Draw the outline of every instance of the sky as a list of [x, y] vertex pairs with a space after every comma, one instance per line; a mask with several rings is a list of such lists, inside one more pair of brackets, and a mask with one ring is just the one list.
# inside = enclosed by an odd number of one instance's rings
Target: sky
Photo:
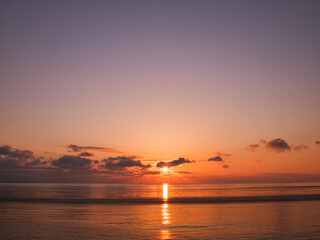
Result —
[[[320, 67], [320, 2], [311, 0], [299, 1], [207, 1], [203, 0], [147, 1], [88, 1], [2, 0], [0, 7], [0, 182], [109, 182], [148, 183], [175, 182], [189, 183], [206, 182], [266, 182], [289, 181], [320, 181]], [[163, 172], [162, 167], [168, 167], [169, 172]]]

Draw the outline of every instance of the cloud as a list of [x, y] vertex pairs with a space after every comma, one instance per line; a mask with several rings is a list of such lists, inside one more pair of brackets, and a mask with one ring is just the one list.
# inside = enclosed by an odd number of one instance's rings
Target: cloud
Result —
[[296, 151], [300, 151], [307, 150], [310, 148], [306, 145], [302, 144], [295, 146], [293, 146], [293, 149]]
[[160, 175], [161, 173], [161, 171], [153, 171], [145, 170], [144, 172], [143, 170], [143, 175]]
[[89, 146], [80, 146], [72, 144], [71, 144], [66, 148], [74, 152], [78, 152], [88, 150], [92, 150], [108, 152], [117, 153], [122, 153], [117, 150], [112, 148], [99, 147]]
[[108, 169], [112, 171], [121, 171], [128, 170], [128, 168], [132, 168], [133, 167], [141, 170], [142, 169], [146, 169], [151, 167], [150, 163], [146, 165], [144, 164], [139, 160], [135, 160], [136, 158], [136, 156], [119, 156], [117, 157], [111, 157], [102, 161], [106, 163], [104, 165], [100, 166], [101, 168]]
[[278, 139], [274, 139], [268, 142], [267, 141], [266, 148], [269, 150], [274, 152], [279, 153], [286, 151], [290, 151], [291, 147], [288, 145], [286, 141], [280, 138], [276, 138]]
[[320, 141], [314, 141], [316, 142], [314, 143], [319, 145], [320, 143]]
[[175, 171], [176, 173], [183, 174], [191, 174], [193, 172], [185, 171]]
[[116, 162], [122, 160], [135, 159], [138, 157], [136, 156], [119, 156], [115, 157], [110, 157], [106, 159], [103, 160], [103, 162]]
[[27, 162], [23, 165], [26, 167], [40, 167], [47, 164], [49, 162], [47, 161], [42, 161], [43, 159], [43, 157], [38, 157], [40, 158], [35, 159], [30, 162]]
[[11, 151], [12, 148], [10, 146], [6, 145], [2, 146], [0, 148], [0, 155], [9, 155]]
[[[227, 164], [225, 164], [225, 160], [220, 156], [219, 155], [212, 158], [209, 158], [208, 161], [210, 161], [215, 162], [219, 164], [223, 164], [222, 167], [223, 168], [229, 168], [229, 165]], [[229, 162], [230, 164], [230, 161]]]
[[138, 177], [146, 175], [156, 175], [162, 173], [159, 171], [153, 171], [149, 170], [152, 166], [149, 164], [145, 164], [141, 162], [141, 161], [137, 159], [137, 156], [120, 156], [116, 157], [110, 157], [101, 161], [105, 163], [104, 165], [100, 165], [99, 168], [100, 169], [99, 173], [115, 176], [125, 176]]
[[222, 156], [226, 157], [230, 157], [231, 155], [231, 154], [220, 152], [213, 152], [214, 155]]
[[259, 139], [259, 144], [251, 144], [245, 149], [252, 152], [256, 151], [260, 148], [262, 144], [265, 144], [265, 148], [271, 151], [279, 153], [286, 151], [290, 151], [291, 149], [291, 148], [296, 151], [301, 151], [309, 149], [308, 145], [302, 144], [296, 146], [292, 146], [290, 147], [288, 143], [284, 140], [280, 138], [276, 138], [278, 139], [274, 139], [268, 142], [266, 142], [266, 140], [261, 139], [260, 141]]
[[87, 152], [83, 152], [78, 155], [79, 156], [87, 157], [94, 156], [94, 154]]
[[18, 168], [22, 166], [21, 162], [18, 160], [13, 158], [7, 157], [6, 158], [0, 157], [0, 169], [14, 169]]
[[16, 149], [18, 150], [13, 150], [11, 146], [5, 145], [1, 147], [0, 148], [0, 155], [8, 156], [13, 158], [26, 159], [34, 158], [34, 155], [32, 151], [26, 150], [22, 150]]
[[268, 142], [264, 139], [261, 139], [257, 142], [260, 144], [266, 144]]
[[223, 160], [221, 156], [216, 156], [212, 158], [207, 159], [209, 160], [207, 161], [211, 161], [222, 162]]
[[174, 160], [167, 162], [165, 162], [161, 161], [157, 163], [156, 167], [160, 168], [167, 167], [171, 167], [178, 166], [182, 164], [189, 163], [191, 163], [191, 161], [187, 159], [183, 158], [179, 158], [178, 160]]
[[247, 149], [245, 150], [253, 152], [258, 151], [261, 146], [262, 148], [262, 145], [264, 145], [268, 142], [264, 139], [261, 139], [257, 142], [259, 143], [253, 144], [251, 144], [245, 148]]
[[10, 169], [25, 168], [41, 164], [42, 157], [36, 159], [32, 151], [26, 150], [13, 149], [11, 146], [5, 145], [0, 147], [0, 168], [3, 169]]
[[92, 160], [86, 158], [82, 158], [77, 156], [66, 155], [56, 160], [51, 161], [51, 165], [59, 168], [66, 169], [89, 169], [91, 168]]
[[257, 149], [260, 148], [260, 145], [258, 144], [251, 144], [245, 149], [252, 152], [259, 150]]

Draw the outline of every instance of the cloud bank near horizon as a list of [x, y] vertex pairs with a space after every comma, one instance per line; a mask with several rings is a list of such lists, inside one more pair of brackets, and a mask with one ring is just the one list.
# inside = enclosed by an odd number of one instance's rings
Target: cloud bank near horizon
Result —
[[[196, 161], [181, 157], [177, 159], [169, 161], [158, 161], [155, 165], [147, 164], [151, 159], [145, 160], [138, 156], [130, 156], [122, 155], [100, 159], [95, 159], [93, 154], [85, 150], [92, 149], [105, 151], [106, 148], [94, 147], [86, 147], [74, 145], [69, 145], [67, 149], [72, 149], [73, 155], [69, 154], [62, 155], [54, 158], [50, 157], [36, 156], [32, 151], [16, 149], [8, 145], [0, 146], [0, 170], [2, 174], [0, 181], [13, 181], [15, 175], [18, 182], [19, 176], [29, 176], [28, 178], [39, 179], [45, 178], [46, 173], [51, 182], [56, 178], [74, 179], [78, 182], [81, 176], [85, 176], [92, 181], [97, 177], [105, 176], [108, 181], [113, 182], [113, 179], [118, 179], [125, 176], [127, 180], [131, 177], [156, 176], [161, 176], [162, 172], [157, 169], [167, 167], [171, 168], [178, 167], [185, 164], [196, 163]], [[308, 146], [304, 144], [294, 145], [289, 145], [284, 139], [277, 138], [269, 141], [261, 140], [256, 144], [249, 145], [251, 149], [247, 151], [254, 151], [263, 147], [270, 152], [279, 153], [287, 152], [294, 150], [299, 152], [309, 150]], [[230, 169], [230, 162], [224, 159], [232, 155], [221, 152], [213, 152], [216, 155], [204, 161], [219, 164], [224, 169]], [[173, 170], [168, 176], [173, 174], [187, 174], [192, 178], [193, 174], [189, 171], [185, 171]], [[32, 173], [33, 177], [29, 175]]]

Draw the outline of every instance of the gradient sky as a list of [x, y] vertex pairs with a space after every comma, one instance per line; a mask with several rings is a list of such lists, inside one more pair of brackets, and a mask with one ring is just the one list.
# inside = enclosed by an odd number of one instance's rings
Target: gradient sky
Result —
[[[29, 1], [5, 0], [0, 2], [0, 147], [7, 145], [12, 148], [3, 147], [0, 156], [0, 181], [84, 181], [84, 175], [88, 181], [111, 182], [121, 181], [132, 182], [188, 182], [253, 181], [320, 180], [320, 46], [320, 2], [308, 0], [302, 1], [187, 1]], [[159, 173], [156, 163], [179, 160], [170, 166], [169, 174]], [[93, 147], [76, 149], [67, 148], [70, 144]], [[94, 156], [77, 156], [87, 151]], [[28, 156], [23, 150], [33, 151]]]

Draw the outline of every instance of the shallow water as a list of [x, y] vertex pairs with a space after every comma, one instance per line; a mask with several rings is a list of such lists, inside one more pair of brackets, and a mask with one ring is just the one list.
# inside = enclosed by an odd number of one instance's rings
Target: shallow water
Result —
[[[37, 184], [0, 184], [0, 198], [11, 197], [21, 201], [0, 201], [0, 239], [318, 239], [320, 235], [320, 201], [316, 200], [311, 201], [253, 202], [246, 203], [238, 202], [217, 204], [213, 203], [170, 203], [170, 198], [214, 197], [257, 196], [273, 195], [271, 196], [318, 194], [319, 190], [317, 184], [237, 185], [167, 185], [167, 191], [163, 185], [101, 185]], [[33, 202], [23, 201], [30, 198], [43, 199], [69, 199], [93, 198], [126, 199], [135, 198], [140, 199], [151, 198], [162, 199], [162, 203], [152, 204], [130, 204], [126, 203], [118, 204], [75, 203], [53, 202], [49, 203], [45, 201]]]

